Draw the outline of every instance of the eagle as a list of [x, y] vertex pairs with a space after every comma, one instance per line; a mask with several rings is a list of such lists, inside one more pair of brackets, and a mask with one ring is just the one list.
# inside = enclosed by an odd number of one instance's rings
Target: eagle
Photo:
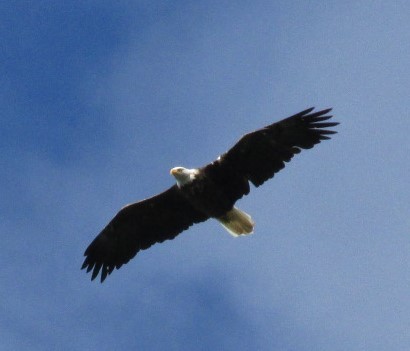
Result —
[[141, 250], [149, 249], [153, 244], [172, 239], [194, 224], [202, 222], [211, 218], [216, 219], [232, 236], [243, 236], [253, 232], [254, 222], [250, 215], [234, 206], [238, 200], [250, 192], [250, 182], [257, 188], [285, 167], [285, 162], [288, 162], [303, 149], [309, 149], [337, 132], [326, 128], [337, 126], [338, 122], [329, 121], [331, 108], [315, 112], [313, 107], [245, 135], [229, 150], [214, 161], [200, 168], [189, 169], [182, 167], [173, 167], [169, 173], [176, 178], [176, 183], [165, 191], [152, 197], [123, 207], [91, 243], [85, 251], [85, 259], [81, 269], [86, 269], [87, 273], [92, 271], [91, 280], [95, 279], [101, 271], [101, 283], [116, 269], [129, 262]]

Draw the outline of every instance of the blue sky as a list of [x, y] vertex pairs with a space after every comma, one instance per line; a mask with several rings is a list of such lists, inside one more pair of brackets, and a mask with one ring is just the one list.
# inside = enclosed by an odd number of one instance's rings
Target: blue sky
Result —
[[[4, 2], [0, 7], [0, 97], [1, 101], [0, 178], [1, 285], [0, 341], [2, 350], [118, 350], [131, 348], [143, 350], [407, 350], [410, 344], [410, 248], [409, 185], [410, 161], [408, 156], [410, 69], [410, 4], [406, 1], [253, 1], [130, 1]], [[175, 238], [140, 254], [101, 285], [79, 270], [84, 249], [122, 205], [156, 194], [173, 184], [168, 170], [174, 166], [196, 167], [208, 163], [230, 147], [243, 134], [311, 106], [334, 108], [339, 134], [333, 139], [299, 155], [275, 178], [238, 203], [257, 222], [254, 236], [234, 239], [213, 221], [204, 222]]]

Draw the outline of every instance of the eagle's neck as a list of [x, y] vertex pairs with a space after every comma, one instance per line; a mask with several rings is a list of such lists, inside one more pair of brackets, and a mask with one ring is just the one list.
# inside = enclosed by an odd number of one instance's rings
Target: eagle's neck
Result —
[[178, 187], [181, 187], [190, 183], [195, 179], [199, 172], [197, 169], [189, 169], [182, 167], [176, 167], [171, 169], [170, 173], [175, 177]]

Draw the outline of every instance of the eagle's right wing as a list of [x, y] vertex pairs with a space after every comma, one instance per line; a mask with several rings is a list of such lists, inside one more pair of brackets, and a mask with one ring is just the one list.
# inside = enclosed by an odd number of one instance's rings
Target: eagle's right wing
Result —
[[337, 126], [340, 123], [327, 121], [333, 116], [327, 115], [332, 109], [327, 109], [312, 113], [313, 107], [292, 116], [245, 135], [229, 150], [215, 161], [204, 168], [204, 172], [214, 180], [219, 186], [224, 188], [232, 204], [245, 195], [249, 193], [248, 181], [252, 182], [257, 188], [285, 167], [285, 162], [289, 162], [295, 154], [300, 153], [301, 149], [309, 149], [323, 140], [330, 139], [329, 135], [337, 132], [326, 128]]

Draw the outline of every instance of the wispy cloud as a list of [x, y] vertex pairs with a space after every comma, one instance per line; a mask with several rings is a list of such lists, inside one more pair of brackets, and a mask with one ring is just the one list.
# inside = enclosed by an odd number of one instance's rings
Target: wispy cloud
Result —
[[[409, 311], [407, 279], [409, 252], [407, 133], [408, 50], [408, 6], [405, 1], [334, 4], [312, 3], [295, 6], [286, 2], [198, 3], [183, 1], [116, 5], [44, 6], [6, 11], [7, 41], [0, 96], [5, 114], [1, 118], [5, 136], [0, 140], [2, 257], [0, 294], [4, 307], [0, 319], [0, 337], [7, 349], [111, 349], [115, 348], [180, 349], [341, 350], [353, 349], [400, 350], [408, 346]], [[122, 205], [158, 193], [173, 184], [167, 170], [175, 165], [200, 166], [216, 158], [244, 133], [312, 105], [335, 107], [340, 133], [334, 139], [296, 157], [276, 178], [241, 201], [240, 205], [256, 219], [256, 235], [234, 240], [214, 222], [201, 223], [173, 240], [153, 247], [110, 276], [103, 285], [91, 283], [80, 268], [84, 248]]]

